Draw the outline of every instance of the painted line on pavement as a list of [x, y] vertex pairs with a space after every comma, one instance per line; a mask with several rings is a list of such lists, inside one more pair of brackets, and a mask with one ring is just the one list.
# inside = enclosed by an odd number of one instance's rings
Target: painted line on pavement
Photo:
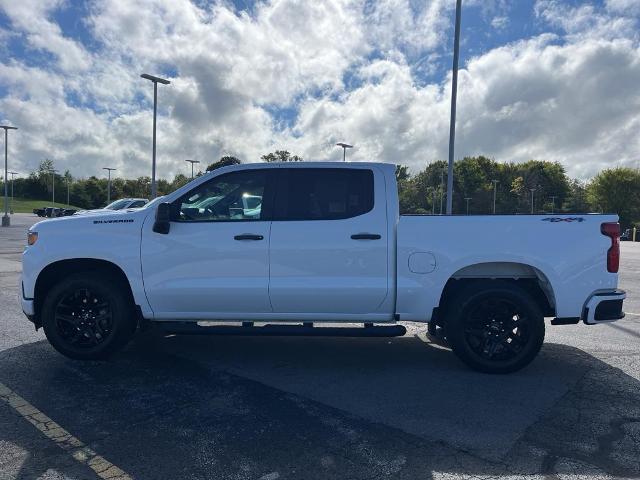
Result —
[[71, 455], [76, 461], [89, 467], [103, 480], [134, 480], [131, 476], [105, 459], [67, 431], [4, 384], [0, 383], [0, 400], [4, 401], [22, 417], [36, 427], [45, 436]]
[[639, 316], [640, 318], [640, 313], [637, 313], [625, 312], [626, 315]]

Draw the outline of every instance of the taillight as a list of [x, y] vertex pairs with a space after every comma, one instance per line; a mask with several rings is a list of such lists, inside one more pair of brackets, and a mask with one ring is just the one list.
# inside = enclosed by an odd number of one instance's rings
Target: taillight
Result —
[[611, 246], [607, 252], [607, 271], [613, 273], [617, 273], [619, 269], [620, 251], [620, 227], [619, 223], [615, 223], [605, 223], [601, 224], [601, 233], [611, 238]]

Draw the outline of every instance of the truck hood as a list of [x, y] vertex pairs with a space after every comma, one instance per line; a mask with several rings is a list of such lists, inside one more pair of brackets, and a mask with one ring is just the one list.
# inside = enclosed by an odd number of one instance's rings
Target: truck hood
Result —
[[109, 233], [101, 228], [105, 226], [111, 226], [120, 232], [124, 229], [139, 230], [145, 217], [149, 214], [149, 210], [125, 210], [115, 211], [106, 209], [101, 211], [93, 212], [89, 214], [74, 215], [48, 219], [38, 222], [30, 228], [30, 231], [43, 232], [69, 231], [82, 232], [90, 232], [97, 233], [99, 230], [102, 234]]

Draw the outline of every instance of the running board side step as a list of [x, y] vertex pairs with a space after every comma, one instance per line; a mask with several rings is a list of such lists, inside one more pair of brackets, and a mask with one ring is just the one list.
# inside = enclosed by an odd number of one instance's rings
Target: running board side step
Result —
[[241, 326], [220, 325], [216, 326], [201, 326], [193, 322], [157, 322], [156, 326], [166, 333], [178, 335], [228, 335], [251, 336], [317, 336], [332, 337], [336, 336], [345, 337], [393, 337], [406, 335], [406, 328], [401, 325], [375, 325], [363, 327], [315, 327], [308, 324], [292, 325], [267, 324], [263, 326], [249, 326], [247, 321]]

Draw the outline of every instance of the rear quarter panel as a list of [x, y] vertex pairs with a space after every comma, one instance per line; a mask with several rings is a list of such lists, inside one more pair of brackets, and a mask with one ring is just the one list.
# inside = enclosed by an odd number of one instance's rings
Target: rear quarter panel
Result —
[[[399, 218], [397, 241], [397, 310], [402, 320], [423, 321], [430, 320], [433, 309], [438, 306], [443, 288], [458, 270], [471, 265], [493, 262], [511, 262], [531, 266], [543, 273], [552, 288], [557, 317], [580, 317], [583, 306], [589, 295], [597, 290], [616, 288], [618, 275], [606, 271], [606, 253], [611, 244], [610, 239], [600, 233], [600, 225], [605, 222], [615, 222], [619, 219], [614, 215], [515, 215], [511, 216], [403, 216]], [[431, 273], [413, 273], [409, 267], [409, 257], [416, 252], [426, 252], [435, 264]]]

